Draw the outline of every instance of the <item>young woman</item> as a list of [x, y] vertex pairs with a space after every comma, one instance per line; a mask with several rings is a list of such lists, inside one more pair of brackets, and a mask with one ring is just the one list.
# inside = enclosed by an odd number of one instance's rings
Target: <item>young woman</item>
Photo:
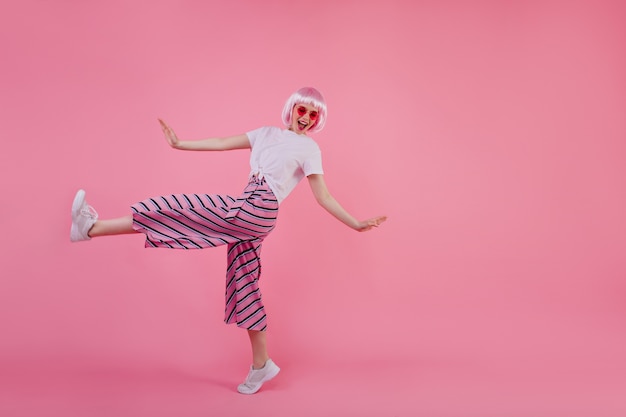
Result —
[[324, 181], [321, 152], [318, 146], [307, 134], [321, 130], [326, 122], [327, 108], [324, 98], [316, 89], [308, 87], [294, 92], [285, 103], [282, 118], [286, 128], [264, 127], [240, 135], [194, 141], [181, 141], [169, 125], [159, 119], [165, 138], [171, 147], [182, 150], [215, 151], [251, 148], [249, 183], [240, 196], [197, 194], [178, 194], [153, 197], [131, 205], [132, 213], [124, 217], [101, 220], [94, 209], [86, 203], [84, 190], [77, 191], [72, 208], [71, 240], [75, 242], [101, 236], [140, 233], [146, 234], [146, 247], [185, 249], [198, 249], [227, 244], [226, 301], [225, 320], [247, 330], [252, 348], [252, 365], [245, 381], [237, 387], [242, 394], [252, 394], [258, 391], [263, 383], [277, 375], [280, 369], [269, 357], [266, 345], [266, 316], [258, 284], [261, 272], [260, 257], [262, 242], [275, 226], [280, 204], [301, 180], [306, 176], [317, 202], [340, 221], [357, 231], [368, 231], [386, 220], [385, 215], [360, 221], [349, 214], [330, 194]]

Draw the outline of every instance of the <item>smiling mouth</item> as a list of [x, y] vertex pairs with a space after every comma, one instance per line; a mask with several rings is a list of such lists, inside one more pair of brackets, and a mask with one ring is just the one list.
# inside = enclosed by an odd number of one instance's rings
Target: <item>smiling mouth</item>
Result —
[[300, 130], [304, 130], [308, 125], [308, 123], [302, 121], [298, 121], [298, 125]]

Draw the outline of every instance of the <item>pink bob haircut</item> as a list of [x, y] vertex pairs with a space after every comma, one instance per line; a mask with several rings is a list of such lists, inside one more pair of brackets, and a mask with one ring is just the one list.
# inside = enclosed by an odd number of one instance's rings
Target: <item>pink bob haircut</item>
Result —
[[319, 115], [315, 124], [311, 127], [310, 132], [318, 132], [324, 127], [326, 120], [327, 112], [327, 108], [325, 100], [321, 93], [317, 89], [310, 87], [304, 87], [293, 93], [285, 103], [282, 114], [282, 118], [284, 125], [289, 127], [291, 124], [292, 111], [295, 105], [300, 104], [304, 104], [312, 106], [318, 110]]

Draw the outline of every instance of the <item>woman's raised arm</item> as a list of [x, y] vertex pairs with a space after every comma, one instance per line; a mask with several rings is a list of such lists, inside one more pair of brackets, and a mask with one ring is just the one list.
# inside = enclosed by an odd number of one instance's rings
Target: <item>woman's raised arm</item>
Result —
[[385, 216], [380, 216], [361, 221], [358, 220], [348, 213], [334, 198], [329, 192], [325, 183], [323, 175], [319, 174], [313, 174], [308, 176], [309, 184], [314, 195], [318, 203], [327, 211], [343, 223], [355, 230], [362, 232], [367, 231], [375, 227], [377, 227], [388, 218]]
[[238, 149], [244, 149], [252, 147], [246, 134], [243, 134], [234, 136], [217, 138], [212, 138], [194, 141], [183, 141], [179, 140], [173, 129], [162, 120], [158, 119], [168, 144], [173, 148], [181, 150], [208, 151], [220, 151]]

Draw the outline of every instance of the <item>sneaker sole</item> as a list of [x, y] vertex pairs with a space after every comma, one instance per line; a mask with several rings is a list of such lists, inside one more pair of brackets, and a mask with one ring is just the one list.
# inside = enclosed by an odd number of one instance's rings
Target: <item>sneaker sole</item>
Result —
[[74, 221], [74, 219], [79, 213], [80, 208], [85, 199], [85, 191], [81, 189], [77, 193], [74, 199], [72, 206], [72, 218]]
[[85, 199], [85, 191], [81, 189], [77, 193], [74, 199], [72, 206], [72, 213], [71, 211], [72, 218], [72, 222], [70, 234], [70, 241], [74, 242], [82, 240], [80, 234], [76, 225], [75, 220], [79, 214], [80, 209]]

